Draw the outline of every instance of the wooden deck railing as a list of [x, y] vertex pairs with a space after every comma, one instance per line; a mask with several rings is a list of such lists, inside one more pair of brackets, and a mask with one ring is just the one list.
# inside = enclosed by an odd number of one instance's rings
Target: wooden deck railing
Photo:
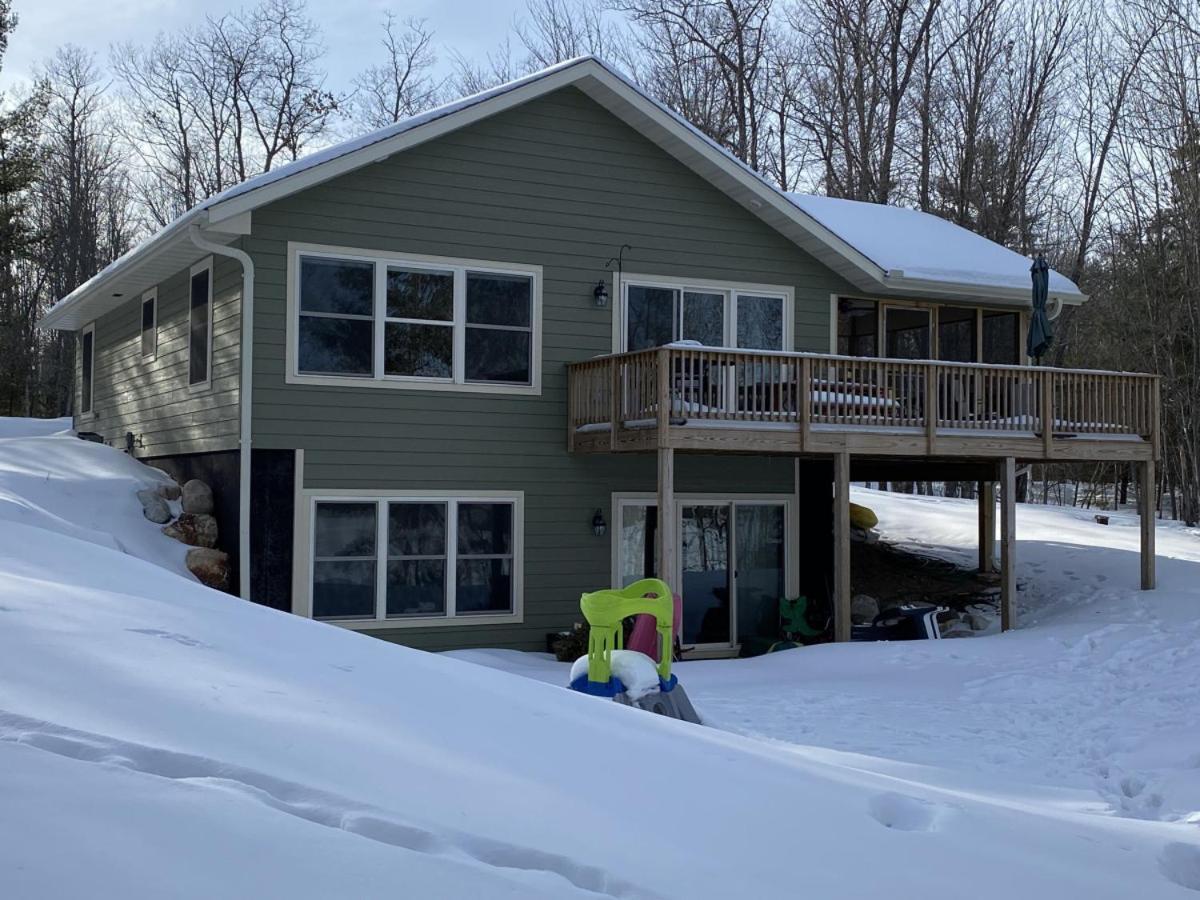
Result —
[[1138, 437], [1152, 441], [1157, 433], [1158, 378], [1154, 375], [1036, 367], [864, 358], [674, 346], [606, 356], [568, 365], [570, 428], [584, 430], [641, 428], [657, 424], [731, 423], [749, 426], [786, 425], [841, 430], [922, 430], [934, 434], [1042, 437], [1048, 449], [1055, 436]]

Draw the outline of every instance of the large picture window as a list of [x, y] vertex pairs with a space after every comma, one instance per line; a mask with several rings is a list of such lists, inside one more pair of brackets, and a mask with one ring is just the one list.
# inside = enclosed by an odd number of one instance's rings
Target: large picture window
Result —
[[212, 261], [210, 259], [193, 267], [190, 276], [189, 309], [189, 352], [188, 385], [193, 389], [207, 387], [211, 382], [212, 326]]
[[693, 341], [705, 346], [768, 350], [790, 350], [790, 293], [783, 289], [752, 288], [733, 285], [656, 283], [632, 275], [625, 280], [623, 290], [624, 350], [639, 350], [662, 346], [677, 341]]
[[339, 384], [341, 379], [374, 386], [536, 393], [539, 388], [540, 269], [444, 259], [403, 259], [382, 255], [317, 248], [292, 248], [292, 303], [289, 380]]
[[317, 497], [312, 504], [311, 615], [318, 619], [380, 621], [510, 618], [518, 613], [521, 500], [519, 496], [454, 497], [429, 495], [368, 498]]

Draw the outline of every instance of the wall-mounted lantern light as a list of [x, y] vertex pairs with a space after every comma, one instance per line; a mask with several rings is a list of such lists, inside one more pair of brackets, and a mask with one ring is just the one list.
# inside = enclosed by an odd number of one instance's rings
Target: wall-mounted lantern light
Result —
[[594, 532], [597, 537], [602, 537], [606, 535], [607, 531], [607, 524], [600, 509], [597, 509], [592, 520], [592, 527]]
[[[611, 258], [606, 262], [605, 267], [611, 270], [615, 262], [617, 273], [616, 282], [618, 293], [623, 290], [622, 284], [623, 266], [623, 255], [626, 250], [633, 250], [629, 244], [623, 244], [619, 250], [617, 256]], [[594, 289], [593, 294], [596, 307], [601, 308], [607, 307], [609, 298], [608, 291], [602, 279]]]

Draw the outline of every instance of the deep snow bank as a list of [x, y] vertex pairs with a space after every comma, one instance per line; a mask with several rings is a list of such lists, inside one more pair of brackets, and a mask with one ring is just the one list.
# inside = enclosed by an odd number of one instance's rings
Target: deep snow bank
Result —
[[[30, 503], [83, 530], [76, 535], [41, 516], [0, 515], [0, 865], [7, 894], [23, 897], [99, 896], [730, 897], [836, 897], [1187, 896], [1179, 885], [1200, 874], [1195, 832], [1180, 825], [1112, 817], [1083, 791], [1045, 788], [776, 742], [667, 720], [532, 680], [393, 645], [249, 604], [204, 588], [153, 561], [155, 527], [127, 516], [108, 530], [120, 546], [88, 537], [113, 518], [84, 495], [56, 500], [57, 487], [74, 491], [71, 467], [86, 464], [116, 480], [154, 477], [115, 451], [61, 437], [34, 452], [19, 438], [0, 444], [0, 486], [17, 500], [35, 483], [30, 457], [39, 456], [48, 476]], [[795, 697], [772, 694], [769, 701], [782, 707]]]

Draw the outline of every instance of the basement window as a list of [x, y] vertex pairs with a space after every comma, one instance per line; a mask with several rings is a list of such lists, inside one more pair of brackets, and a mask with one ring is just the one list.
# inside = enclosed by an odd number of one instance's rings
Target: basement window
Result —
[[341, 384], [381, 387], [524, 393], [540, 392], [540, 268], [437, 258], [405, 258], [355, 251], [329, 251], [316, 248], [291, 247], [288, 380], [296, 383]]
[[314, 618], [363, 623], [467, 619], [485, 622], [489, 617], [510, 620], [518, 613], [522, 506], [520, 495], [448, 496], [431, 494], [364, 498], [317, 497], [312, 505], [311, 614]]

